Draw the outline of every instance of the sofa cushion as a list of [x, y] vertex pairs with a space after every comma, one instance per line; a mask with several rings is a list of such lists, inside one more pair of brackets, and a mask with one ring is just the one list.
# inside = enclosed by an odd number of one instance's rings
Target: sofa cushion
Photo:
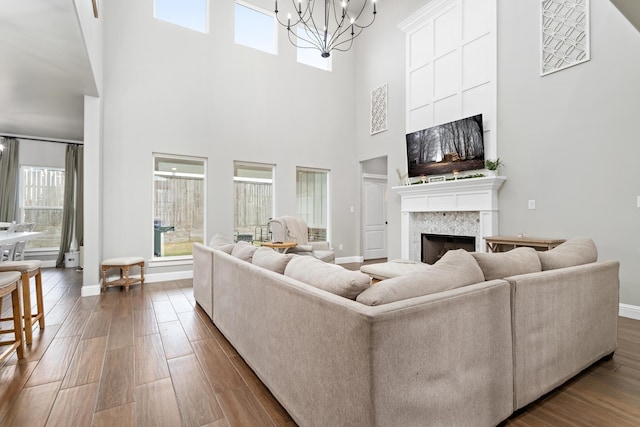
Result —
[[253, 264], [278, 273], [283, 274], [287, 265], [292, 258], [294, 254], [282, 254], [273, 249], [265, 247], [260, 247], [254, 252], [252, 260]]
[[209, 247], [213, 248], [217, 248], [224, 245], [233, 244], [234, 242], [232, 238], [228, 236], [221, 234], [215, 234], [211, 239], [209, 243]]
[[225, 244], [215, 247], [216, 250], [219, 250], [224, 252], [228, 254], [232, 254], [232, 252], [235, 246], [235, 243], [231, 243], [229, 244]]
[[483, 272], [485, 280], [502, 279], [506, 277], [535, 272], [539, 272], [542, 270], [540, 260], [535, 249], [528, 247], [518, 247], [507, 252], [491, 253], [471, 253], [475, 259]]
[[593, 240], [587, 237], [576, 237], [565, 242], [555, 248], [548, 251], [538, 253], [539, 258], [542, 266], [542, 270], [549, 270], [591, 263], [597, 261], [598, 256], [597, 249]]
[[358, 271], [351, 271], [346, 269], [341, 266], [324, 262], [312, 256], [307, 256], [295, 255], [287, 265], [285, 270], [284, 275], [295, 279], [310, 285], [349, 299], [355, 299], [357, 295], [369, 287], [371, 283], [371, 277]]
[[378, 282], [360, 294], [356, 300], [361, 303], [372, 306], [384, 304], [452, 289], [459, 287], [484, 282], [484, 277], [482, 271], [471, 254], [463, 249], [449, 251], [437, 262], [423, 271], [411, 273]]
[[252, 262], [252, 258], [254, 254], [258, 248], [249, 243], [244, 241], [239, 241], [233, 248], [231, 254], [233, 256], [248, 262]]
[[360, 267], [360, 271], [373, 277], [374, 279], [383, 280], [406, 274], [425, 271], [430, 268], [430, 265], [421, 262], [409, 260], [398, 259], [382, 263], [367, 264]]

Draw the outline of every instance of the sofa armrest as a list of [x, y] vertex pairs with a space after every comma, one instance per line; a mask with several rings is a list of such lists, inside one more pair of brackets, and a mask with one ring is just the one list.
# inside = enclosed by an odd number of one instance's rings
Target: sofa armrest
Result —
[[213, 257], [214, 249], [199, 243], [193, 243], [193, 291], [196, 302], [200, 305], [210, 318], [213, 318]]
[[514, 341], [514, 409], [519, 409], [560, 385], [598, 360], [614, 351], [617, 346], [617, 324], [619, 308], [619, 262], [606, 261], [506, 278], [512, 285], [512, 309]]

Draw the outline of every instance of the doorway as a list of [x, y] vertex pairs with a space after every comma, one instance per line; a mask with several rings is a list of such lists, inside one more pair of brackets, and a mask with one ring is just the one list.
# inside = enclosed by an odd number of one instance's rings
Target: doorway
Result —
[[387, 156], [361, 162], [362, 178], [362, 237], [363, 259], [366, 260], [372, 259], [387, 258], [387, 214], [386, 210], [387, 200]]

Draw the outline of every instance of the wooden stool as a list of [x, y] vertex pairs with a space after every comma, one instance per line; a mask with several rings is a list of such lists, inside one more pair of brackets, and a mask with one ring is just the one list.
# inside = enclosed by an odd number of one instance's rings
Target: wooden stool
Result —
[[[38, 320], [40, 329], [44, 329], [45, 325], [41, 267], [41, 261], [37, 260], [31, 260], [27, 261], [11, 261], [0, 263], [0, 272], [20, 272], [22, 280], [22, 295], [24, 320], [25, 342], [28, 345], [32, 343], [32, 334], [33, 324]], [[35, 277], [35, 285], [37, 305], [37, 313], [32, 313], [31, 306], [30, 281], [31, 277]]]
[[14, 333], [14, 341], [3, 342], [3, 345], [10, 345], [9, 348], [0, 354], [0, 364], [9, 357], [14, 350], [16, 350], [18, 359], [24, 358], [24, 341], [22, 338], [22, 311], [18, 285], [22, 274], [15, 272], [4, 272], [0, 274], [0, 301], [6, 295], [11, 294], [12, 298], [13, 323], [14, 323], [13, 329], [9, 330], [4, 329], [0, 330], [0, 334]]
[[[140, 283], [142, 288], [144, 281], [144, 265], [145, 261], [144, 258], [138, 257], [122, 257], [120, 258], [114, 258], [103, 261], [101, 265], [103, 278], [102, 287], [103, 292], [109, 286], [124, 286], [126, 291], [128, 291], [130, 285]], [[109, 282], [106, 279], [106, 271], [111, 268], [120, 268], [120, 278]], [[140, 278], [130, 278], [129, 271], [132, 266], [140, 266]]]

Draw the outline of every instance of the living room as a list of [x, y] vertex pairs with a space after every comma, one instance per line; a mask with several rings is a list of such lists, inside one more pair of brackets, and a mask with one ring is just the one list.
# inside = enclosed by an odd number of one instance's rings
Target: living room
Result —
[[[154, 19], [152, 2], [100, 1], [98, 18], [94, 17], [90, 1], [76, 1], [85, 37], [98, 96], [85, 96], [82, 135], [37, 134], [21, 129], [0, 129], [0, 133], [84, 140], [86, 168], [85, 260], [82, 295], [99, 295], [101, 260], [118, 256], [140, 256], [153, 260], [153, 153], [206, 158], [206, 241], [216, 233], [233, 234], [233, 178], [235, 161], [275, 165], [275, 216], [296, 212], [295, 174], [298, 167], [331, 171], [330, 239], [339, 260], [362, 257], [360, 162], [386, 157], [388, 187], [401, 185], [395, 170], [406, 171], [406, 37], [399, 24], [429, 2], [424, 0], [379, 1], [376, 22], [359, 37], [350, 51], [333, 53], [331, 73], [298, 63], [283, 29], [279, 29], [277, 56], [234, 44], [234, 1], [210, 2], [208, 33], [197, 32]], [[600, 259], [620, 260], [620, 314], [640, 320], [640, 269], [638, 248], [632, 237], [640, 232], [637, 185], [634, 174], [638, 153], [635, 121], [640, 111], [635, 95], [640, 88], [640, 33], [610, 0], [590, 0], [590, 60], [548, 76], [540, 76], [540, 3], [496, 0], [497, 32], [495, 152], [505, 163], [500, 173], [508, 177], [500, 192], [499, 234], [564, 238], [589, 235], [597, 244]], [[388, 259], [401, 258], [401, 198], [389, 188], [387, 203]], [[370, 92], [386, 82], [388, 89], [388, 131], [370, 135]], [[149, 281], [189, 279], [192, 264], [156, 261], [147, 267]], [[274, 7], [271, 0], [250, 2], [268, 12]], [[535, 200], [535, 209], [529, 209], [529, 200]]]

